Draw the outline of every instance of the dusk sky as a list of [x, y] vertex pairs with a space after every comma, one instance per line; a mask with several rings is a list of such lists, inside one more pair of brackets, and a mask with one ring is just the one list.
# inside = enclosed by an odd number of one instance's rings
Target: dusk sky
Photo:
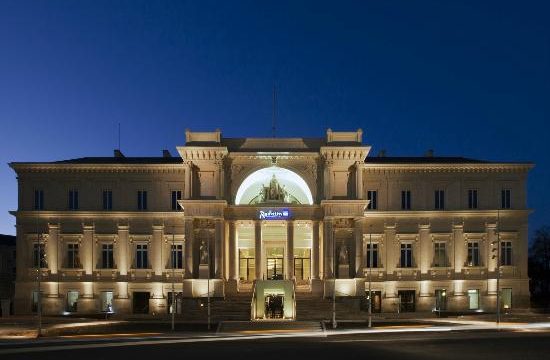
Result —
[[6, 164], [13, 161], [49, 161], [88, 156], [111, 156], [117, 145], [117, 126], [122, 124], [121, 149], [128, 156], [160, 156], [163, 148], [175, 153], [175, 146], [184, 144], [184, 129], [213, 130], [219, 127], [225, 137], [262, 137], [271, 135], [272, 89], [275, 82], [279, 89], [277, 136], [323, 137], [327, 127], [337, 130], [364, 129], [364, 142], [373, 146], [372, 155], [384, 148], [390, 156], [419, 156], [434, 148], [435, 155], [461, 156], [498, 161], [531, 161], [537, 165], [529, 174], [528, 206], [536, 211], [530, 216], [530, 231], [550, 222], [550, 1], [370, 1], [273, 1], [48, 1], [0, 0], [0, 233], [15, 234], [15, 219], [7, 211], [17, 209], [17, 185], [15, 173]]

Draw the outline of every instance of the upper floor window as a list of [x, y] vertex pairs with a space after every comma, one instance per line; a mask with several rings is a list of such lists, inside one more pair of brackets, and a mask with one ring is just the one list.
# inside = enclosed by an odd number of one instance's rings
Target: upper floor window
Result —
[[378, 244], [376, 243], [368, 243], [367, 246], [367, 254], [366, 259], [367, 267], [370, 268], [378, 268]]
[[44, 210], [44, 194], [43, 190], [39, 189], [41, 190], [35, 190], [34, 193], [34, 210]]
[[147, 191], [141, 190], [140, 189], [137, 193], [137, 200], [138, 210], [147, 210]]
[[47, 268], [47, 266], [45, 254], [45, 245], [42, 243], [39, 244], [35, 243], [33, 245], [33, 267]]
[[412, 257], [412, 244], [410, 243], [401, 243], [400, 263], [400, 267], [404, 268], [408, 268], [413, 267], [412, 262], [413, 258]]
[[434, 243], [434, 267], [443, 267], [448, 266], [447, 262], [446, 243], [444, 242], [438, 242]]
[[401, 209], [406, 210], [410, 210], [411, 208], [411, 191], [409, 190], [405, 190], [401, 191]]
[[78, 210], [79, 207], [78, 190], [74, 189], [70, 189], [68, 195], [68, 206], [70, 210]]
[[468, 190], [468, 209], [478, 209], [478, 193], [477, 189], [472, 189]]
[[148, 245], [146, 244], [137, 244], [136, 247], [136, 268], [140, 269], [144, 269], [148, 268]]
[[112, 190], [108, 189], [107, 190], [103, 190], [103, 210], [112, 210], [113, 206], [113, 197]]
[[375, 190], [368, 190], [367, 193], [367, 200], [369, 200], [369, 204], [367, 205], [367, 209], [372, 210], [376, 210], [377, 208], [377, 191]]
[[113, 244], [102, 244], [102, 249], [101, 260], [102, 268], [106, 269], [110, 269], [114, 268], [114, 259], [113, 252], [114, 248]]
[[479, 242], [475, 241], [472, 241], [467, 243], [467, 266], [480, 266], [480, 257]]
[[444, 190], [435, 190], [434, 197], [434, 208], [437, 210], [443, 210], [445, 207], [445, 194]]
[[180, 210], [182, 210], [182, 208], [178, 202], [178, 200], [181, 200], [182, 198], [182, 191], [180, 190], [175, 190], [171, 192], [171, 209], [175, 211]]
[[179, 244], [173, 244], [175, 245], [171, 245], [171, 267], [174, 269], [182, 269], [183, 267], [183, 245]]
[[501, 194], [501, 208], [504, 209], [510, 209], [511, 207], [511, 190], [509, 189], [502, 189]]
[[510, 241], [501, 241], [501, 252], [500, 261], [501, 265], [505, 266], [509, 266], [512, 265], [512, 242]]
[[70, 268], [80, 268], [81, 266], [79, 256], [79, 244], [74, 243], [74, 244], [69, 243], [68, 245], [67, 243], [67, 267]]

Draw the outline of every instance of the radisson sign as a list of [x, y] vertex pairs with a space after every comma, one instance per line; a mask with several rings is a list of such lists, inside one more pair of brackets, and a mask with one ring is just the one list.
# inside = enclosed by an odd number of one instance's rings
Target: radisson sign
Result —
[[290, 218], [290, 213], [289, 209], [283, 208], [285, 209], [266, 209], [258, 210], [258, 219], [261, 220], [285, 220]]

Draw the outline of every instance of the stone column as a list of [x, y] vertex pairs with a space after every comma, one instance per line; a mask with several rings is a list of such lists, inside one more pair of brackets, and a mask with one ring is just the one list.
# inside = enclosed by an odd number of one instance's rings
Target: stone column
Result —
[[93, 235], [94, 229], [94, 225], [83, 225], [83, 236], [81, 244], [81, 248], [79, 252], [79, 257], [86, 275], [92, 275], [94, 267], [94, 263], [97, 259], [96, 260], [97, 255], [93, 252], [95, 251]]
[[256, 279], [263, 279], [263, 271], [262, 250], [262, 228], [261, 230], [262, 222], [260, 221], [255, 221], [255, 271]]
[[[413, 263], [417, 261], [418, 266], [422, 275], [427, 274], [432, 265], [434, 252], [432, 242], [430, 238], [430, 224], [419, 224], [419, 235], [420, 249], [419, 254], [416, 254], [417, 259], [413, 259]], [[413, 258], [415, 255], [413, 250], [413, 252]]]
[[363, 162], [359, 161], [357, 161], [355, 165], [356, 171], [356, 198], [358, 199], [362, 199], [363, 197], [363, 179], [362, 175], [363, 167]]
[[220, 279], [223, 277], [223, 264], [222, 249], [224, 242], [225, 231], [224, 230], [224, 223], [223, 219], [215, 219], [215, 242], [214, 249], [215, 253], [214, 270], [214, 277]]
[[320, 251], [319, 250], [319, 221], [312, 221], [312, 248], [311, 255], [312, 271], [311, 275], [312, 279], [319, 279], [319, 259], [320, 261], [319, 255]]
[[224, 191], [225, 187], [224, 180], [224, 173], [223, 160], [219, 160], [217, 163], [218, 167], [218, 176], [219, 182], [218, 186], [219, 191], [218, 196], [219, 199], [224, 199]]
[[[461, 273], [463, 268], [466, 261], [466, 251], [467, 247], [464, 241], [464, 228], [463, 223], [453, 225], [453, 241], [452, 247], [454, 250], [454, 260], [452, 265], [454, 268], [454, 272], [458, 274]], [[451, 255], [449, 253], [449, 259], [451, 259]]]
[[165, 266], [164, 265], [162, 259], [163, 255], [162, 253], [164, 229], [164, 225], [154, 225], [152, 230], [153, 232], [151, 244], [152, 255], [151, 258], [151, 267], [154, 275], [161, 276]]
[[363, 277], [363, 269], [364, 265], [363, 254], [363, 218], [354, 220], [355, 256], [355, 278]]
[[228, 222], [229, 230], [229, 249], [227, 258], [229, 266], [229, 279], [237, 281], [237, 261], [238, 257], [237, 252], [237, 245], [236, 232], [235, 221], [231, 220]]
[[49, 235], [48, 238], [47, 257], [47, 261], [49, 269], [52, 274], [57, 274], [60, 267], [59, 260], [59, 224], [48, 224], [48, 231]]
[[334, 268], [334, 251], [335, 253], [334, 244], [334, 236], [333, 221], [330, 219], [324, 221], [324, 229], [323, 233], [324, 247], [324, 279], [334, 278], [335, 273]]
[[185, 171], [185, 191], [184, 198], [189, 200], [192, 196], [192, 166], [191, 162], [187, 162], [186, 164]]
[[294, 223], [292, 220], [288, 220], [287, 223], [287, 264], [285, 274], [285, 279], [294, 279]]
[[332, 183], [331, 179], [332, 175], [332, 161], [328, 160], [326, 160], [324, 165], [324, 198], [328, 200], [332, 198], [331, 187]]
[[193, 218], [188, 218], [190, 219], [185, 219], [185, 230], [184, 228], [185, 236], [185, 278], [191, 279], [194, 276], [193, 271], [193, 243], [194, 239]]
[[131, 257], [129, 253], [129, 226], [125, 225], [118, 225], [118, 236], [117, 247], [115, 252], [116, 258], [116, 263], [118, 267], [119, 272], [121, 276], [127, 276], [130, 265]]

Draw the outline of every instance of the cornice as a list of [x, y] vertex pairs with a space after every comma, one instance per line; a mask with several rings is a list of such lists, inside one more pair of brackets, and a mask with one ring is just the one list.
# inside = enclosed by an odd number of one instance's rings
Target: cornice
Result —
[[533, 212], [533, 209], [510, 210], [494, 210], [445, 210], [441, 211], [427, 210], [421, 210], [413, 211], [409, 210], [403, 211], [387, 211], [369, 210], [364, 213], [366, 218], [411, 218], [415, 217], [424, 218], [461, 218], [484, 217], [497, 218], [497, 212], [500, 213], [500, 217], [527, 216]]
[[324, 146], [320, 148], [320, 152], [323, 158], [327, 161], [339, 161], [344, 160], [356, 162], [363, 162], [367, 156], [370, 151], [371, 147], [369, 146]]
[[218, 146], [218, 147], [189, 146], [188, 146], [180, 146], [176, 148], [184, 161], [209, 161], [222, 160], [228, 153], [227, 147]]
[[320, 154], [317, 152], [300, 152], [278, 151], [259, 151], [255, 152], [230, 152], [227, 157], [235, 161], [242, 160], [271, 160], [274, 156], [278, 159], [284, 160], [301, 159], [316, 159], [320, 157]]
[[65, 211], [10, 211], [10, 214], [21, 219], [29, 218], [34, 219], [53, 220], [57, 221], [61, 219], [132, 219], [183, 219], [183, 212], [172, 211], [168, 212], [140, 211], [80, 211], [69, 210]]
[[54, 172], [65, 173], [183, 173], [185, 170], [185, 164], [70, 164], [66, 163], [62, 164], [46, 163], [10, 163], [10, 167], [18, 174], [25, 173], [50, 173]]
[[361, 166], [370, 173], [400, 173], [404, 172], [427, 173], [441, 172], [445, 173], [468, 172], [485, 172], [508, 173], [526, 173], [534, 167], [534, 164], [528, 163], [519, 163], [515, 164], [509, 163], [475, 163], [433, 164], [372, 164], [366, 163]]

